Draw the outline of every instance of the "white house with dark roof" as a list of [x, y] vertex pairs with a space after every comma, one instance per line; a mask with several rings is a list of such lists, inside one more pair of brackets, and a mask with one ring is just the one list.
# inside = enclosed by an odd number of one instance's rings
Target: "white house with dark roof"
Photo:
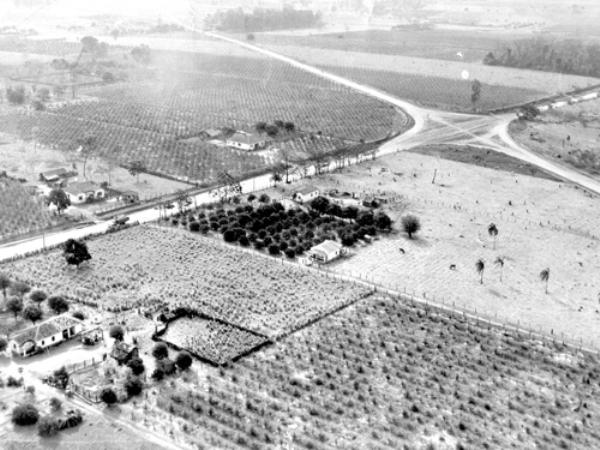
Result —
[[28, 356], [46, 348], [50, 347], [71, 339], [79, 334], [83, 329], [84, 322], [67, 314], [62, 314], [50, 318], [35, 325], [12, 334], [8, 338], [8, 348], [13, 354], [21, 356]]
[[264, 137], [253, 134], [242, 132], [236, 132], [231, 136], [226, 139], [226, 145], [230, 147], [243, 150], [250, 151], [258, 150], [266, 147], [268, 141]]
[[78, 175], [76, 171], [62, 167], [48, 170], [40, 173], [40, 180], [49, 183], [58, 183], [68, 179], [76, 177]]
[[106, 195], [106, 191], [103, 188], [96, 184], [91, 182], [77, 182], [68, 184], [64, 189], [72, 204], [79, 204], [94, 200], [104, 199]]

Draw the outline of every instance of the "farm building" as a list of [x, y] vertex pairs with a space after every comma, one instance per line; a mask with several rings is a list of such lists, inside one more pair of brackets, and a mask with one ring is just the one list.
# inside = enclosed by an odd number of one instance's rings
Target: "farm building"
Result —
[[76, 182], [68, 185], [64, 190], [68, 196], [72, 204], [78, 204], [98, 199], [104, 199], [106, 195], [106, 191], [102, 187], [90, 182]]
[[80, 320], [69, 315], [62, 314], [43, 321], [38, 324], [20, 331], [8, 338], [8, 347], [12, 353], [21, 356], [28, 356], [45, 349], [71, 339], [79, 334], [83, 329], [83, 322]]
[[60, 183], [74, 177], [78, 175], [76, 171], [62, 167], [60, 168], [53, 169], [40, 173], [40, 180], [50, 184]]
[[201, 137], [208, 139], [214, 139], [218, 138], [222, 135], [222, 131], [217, 129], [205, 129], [207, 130], [203, 130], [200, 134]]
[[320, 263], [326, 263], [336, 259], [340, 257], [343, 252], [343, 248], [341, 244], [335, 241], [330, 240], [326, 240], [318, 245], [313, 247], [309, 250], [308, 255], [311, 259]]
[[235, 132], [231, 137], [227, 138], [226, 143], [227, 146], [239, 149], [250, 151], [261, 149], [266, 147], [268, 141], [263, 137], [248, 133], [242, 132]]
[[300, 203], [305, 203], [310, 201], [316, 198], [320, 195], [320, 191], [316, 187], [312, 186], [305, 186], [293, 193], [292, 199]]

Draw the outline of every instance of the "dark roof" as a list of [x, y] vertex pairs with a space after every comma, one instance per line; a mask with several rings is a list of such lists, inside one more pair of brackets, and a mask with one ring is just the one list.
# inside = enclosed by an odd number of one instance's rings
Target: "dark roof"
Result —
[[38, 324], [20, 331], [10, 337], [10, 341], [15, 341], [19, 346], [28, 341], [38, 341], [60, 333], [63, 330], [78, 324], [82, 324], [82, 321], [71, 316], [63, 314], [63, 315], [56, 316], [39, 323]]

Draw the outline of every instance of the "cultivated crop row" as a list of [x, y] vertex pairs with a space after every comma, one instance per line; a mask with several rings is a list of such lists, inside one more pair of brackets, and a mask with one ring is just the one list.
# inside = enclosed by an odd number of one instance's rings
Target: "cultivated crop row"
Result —
[[50, 226], [53, 222], [47, 208], [39, 198], [32, 197], [18, 182], [5, 179], [0, 181], [0, 239], [12, 235], [25, 233], [30, 231], [39, 230]]

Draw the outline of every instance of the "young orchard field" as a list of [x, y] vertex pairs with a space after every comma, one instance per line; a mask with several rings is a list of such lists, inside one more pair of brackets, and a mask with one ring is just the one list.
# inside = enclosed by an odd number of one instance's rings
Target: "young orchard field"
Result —
[[19, 182], [6, 179], [0, 179], [0, 239], [15, 235], [43, 229], [52, 225], [53, 221], [47, 209], [41, 200], [31, 195], [21, 186]]
[[267, 169], [272, 164], [264, 156], [217, 146], [203, 139], [189, 139], [210, 128], [252, 131], [258, 122], [272, 123], [277, 120], [294, 123], [294, 131], [278, 130], [276, 146], [283, 140], [290, 149], [321, 153], [331, 153], [354, 143], [378, 140], [403, 131], [410, 126], [410, 119], [403, 113], [388, 105], [278, 62], [249, 58], [168, 52], [154, 52], [155, 77], [152, 81], [123, 83], [80, 89], [80, 93], [95, 97], [100, 101], [69, 105], [29, 114], [10, 113], [0, 124], [0, 131], [16, 134], [25, 139], [34, 139], [48, 146], [63, 150], [73, 150], [79, 147], [77, 140], [86, 136], [95, 136], [98, 144], [93, 153], [124, 165], [140, 160], [147, 169], [200, 183], [213, 183], [221, 171], [226, 170], [234, 176], [241, 176]]
[[203, 314], [272, 338], [285, 334], [342, 306], [370, 294], [368, 289], [315, 275], [299, 268], [275, 264], [272, 260], [239, 252], [208, 239], [203, 239], [184, 231], [146, 226], [132, 228], [90, 240], [88, 246], [92, 260], [76, 269], [67, 265], [61, 251], [56, 250], [2, 265], [0, 271], [8, 273], [10, 277], [46, 291], [65, 295], [69, 300], [90, 303], [113, 309], [147, 306], [175, 308], [179, 306], [186, 306]]
[[202, 448], [393, 449], [406, 448], [599, 448], [600, 436], [597, 431], [600, 406], [598, 399], [600, 374], [597, 358], [500, 330], [470, 324], [463, 319], [413, 306], [399, 300], [379, 296], [366, 299], [291, 336], [276, 346], [242, 359], [229, 368], [209, 373], [201, 388], [194, 386], [163, 386], [157, 405], [185, 420], [194, 444]]

